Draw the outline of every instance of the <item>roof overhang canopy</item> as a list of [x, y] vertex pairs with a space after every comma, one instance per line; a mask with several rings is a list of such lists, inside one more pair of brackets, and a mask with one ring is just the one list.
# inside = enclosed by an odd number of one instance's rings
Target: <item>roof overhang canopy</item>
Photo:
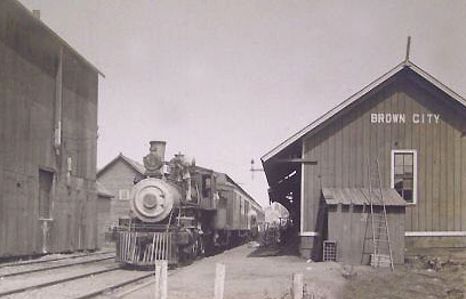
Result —
[[297, 141], [285, 149], [273, 158], [266, 161], [262, 160], [264, 170], [269, 186], [269, 196], [270, 202], [278, 202], [291, 212], [297, 208], [296, 203], [297, 197], [296, 195], [300, 193], [301, 179], [302, 147], [302, 143]]

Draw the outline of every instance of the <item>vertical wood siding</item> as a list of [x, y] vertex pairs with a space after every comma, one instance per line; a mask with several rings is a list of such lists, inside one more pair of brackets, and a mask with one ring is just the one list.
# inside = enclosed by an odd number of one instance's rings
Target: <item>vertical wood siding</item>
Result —
[[[415, 81], [406, 74], [399, 74], [395, 80], [366, 97], [371, 97], [366, 100], [352, 105], [335, 116], [325, 127], [304, 137], [304, 159], [317, 160], [319, 165], [304, 165], [304, 231], [315, 231], [322, 186], [329, 187], [368, 187], [368, 162], [374, 162], [377, 156], [380, 162], [383, 186], [390, 187], [391, 164], [391, 151], [397, 149], [417, 149], [417, 168], [418, 172], [417, 191], [417, 204], [407, 206], [405, 218], [405, 231], [466, 231], [466, 138], [462, 132], [466, 132], [464, 109], [460, 112], [442, 93], [429, 89], [427, 83]], [[370, 122], [370, 113], [404, 113], [406, 117], [406, 124], [379, 124]], [[414, 113], [431, 113], [440, 114], [440, 124], [413, 124], [410, 117]]]
[[[361, 206], [346, 207], [340, 206], [333, 206], [328, 209], [328, 240], [337, 240], [337, 261], [352, 264], [368, 264], [370, 261], [368, 254], [373, 251], [372, 240], [368, 238], [364, 246], [364, 240], [366, 233], [370, 234], [370, 219], [365, 211], [364, 213]], [[390, 239], [392, 244], [394, 264], [404, 264], [404, 219], [402, 208], [398, 207], [389, 207], [387, 213], [387, 219], [390, 229]], [[367, 233], [365, 229], [369, 226]]]
[[[64, 77], [65, 82], [63, 92], [63, 143], [60, 150], [61, 154], [58, 158], [53, 147], [55, 86], [55, 75], [60, 44], [55, 39], [48, 36], [46, 31], [37, 29], [26, 20], [31, 16], [16, 15], [19, 11], [11, 5], [12, 1], [2, 1], [0, 7], [0, 256], [23, 255], [42, 252], [42, 233], [38, 210], [39, 167], [54, 171], [55, 177], [53, 202], [51, 208], [52, 223], [47, 236], [48, 251], [63, 251], [81, 249], [94, 249], [96, 242], [96, 189], [95, 185], [96, 165], [97, 101], [97, 73], [88, 70], [81, 62], [73, 61], [75, 56], [65, 50]], [[66, 159], [70, 155], [74, 161], [69, 187], [66, 178]]]

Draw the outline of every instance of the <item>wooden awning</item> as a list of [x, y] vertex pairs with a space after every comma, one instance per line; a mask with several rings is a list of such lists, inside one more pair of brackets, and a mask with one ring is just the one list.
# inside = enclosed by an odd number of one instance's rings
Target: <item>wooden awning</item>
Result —
[[[322, 194], [326, 204], [331, 205], [343, 204], [344, 205], [370, 205], [371, 197], [374, 205], [382, 205], [382, 203], [379, 196], [380, 192], [378, 189], [373, 191], [374, 195], [370, 196], [370, 192], [368, 188], [322, 188]], [[383, 199], [386, 206], [406, 206], [406, 202], [398, 193], [395, 189], [389, 188], [382, 188]]]

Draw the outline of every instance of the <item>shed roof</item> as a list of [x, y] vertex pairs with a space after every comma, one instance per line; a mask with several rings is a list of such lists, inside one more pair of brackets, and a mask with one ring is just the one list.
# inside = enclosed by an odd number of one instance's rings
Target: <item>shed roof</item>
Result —
[[[367, 188], [322, 188], [322, 194], [326, 204], [331, 205], [341, 204], [346, 205], [370, 205], [371, 201], [370, 190]], [[382, 188], [382, 194], [383, 200], [386, 206], [406, 206], [406, 202], [398, 193], [395, 189], [389, 188]], [[381, 197], [372, 196], [373, 205], [382, 205]], [[372, 192], [379, 194], [379, 190], [375, 190]]]
[[98, 196], [101, 197], [109, 199], [113, 198], [114, 196], [101, 182], [97, 181], [96, 183], [97, 191]]
[[121, 160], [124, 162], [140, 174], [143, 175], [145, 174], [145, 167], [140, 163], [132, 159], [127, 157], [121, 153], [102, 168], [101, 169], [97, 171], [97, 177], [98, 177], [108, 169], [115, 163], [119, 160]]
[[405, 60], [372, 82], [356, 93], [351, 96], [329, 111], [290, 137], [268, 152], [261, 158], [263, 164], [265, 163], [310, 132], [329, 120], [338, 113], [351, 104], [364, 96], [386, 81], [405, 69], [409, 69], [448, 95], [450, 99], [457, 102], [466, 107], [466, 99], [461, 96], [452, 90], [430, 74], [409, 60]]

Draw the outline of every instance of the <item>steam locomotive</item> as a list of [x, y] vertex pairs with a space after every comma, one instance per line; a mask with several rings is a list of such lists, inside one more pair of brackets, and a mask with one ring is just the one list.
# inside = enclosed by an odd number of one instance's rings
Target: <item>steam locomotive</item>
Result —
[[129, 217], [119, 219], [116, 247], [117, 261], [124, 264], [141, 267], [152, 266], [156, 260], [167, 260], [169, 265], [189, 262], [201, 256], [210, 255], [229, 247], [235, 246], [254, 236], [258, 229], [257, 216], [262, 213], [262, 207], [227, 175], [197, 166], [194, 161], [190, 162], [181, 154], [177, 154], [168, 162], [164, 160], [166, 144], [164, 141], [150, 141], [150, 152], [143, 160], [146, 171], [144, 178], [137, 179], [131, 193]]

